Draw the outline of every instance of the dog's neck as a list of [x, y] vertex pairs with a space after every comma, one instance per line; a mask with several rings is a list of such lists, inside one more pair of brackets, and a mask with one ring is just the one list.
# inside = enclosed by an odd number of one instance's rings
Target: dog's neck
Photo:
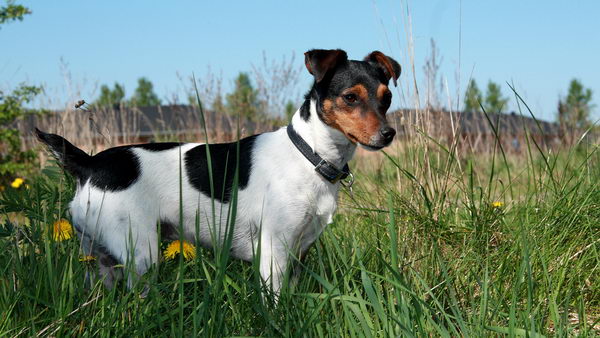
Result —
[[297, 133], [310, 145], [312, 149], [324, 159], [336, 166], [339, 169], [343, 168], [350, 160], [353, 156], [356, 148], [356, 144], [352, 143], [342, 132], [327, 125], [318, 117], [317, 110], [316, 101], [311, 98], [309, 106], [310, 112], [310, 116], [306, 121], [301, 115], [300, 109], [295, 113], [292, 119], [292, 124]]

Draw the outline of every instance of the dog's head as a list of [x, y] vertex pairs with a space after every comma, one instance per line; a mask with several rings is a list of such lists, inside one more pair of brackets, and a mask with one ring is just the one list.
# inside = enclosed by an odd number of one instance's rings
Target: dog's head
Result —
[[396, 61], [380, 52], [375, 51], [366, 56], [363, 61], [348, 60], [346, 52], [342, 50], [317, 50], [305, 52], [305, 62], [307, 70], [314, 76], [315, 82], [310, 96], [316, 96], [318, 116], [323, 123], [342, 132], [351, 142], [360, 144], [370, 150], [378, 150], [390, 144], [397, 132], [389, 126], [386, 117], [386, 113], [391, 104], [392, 94], [388, 87], [391, 78], [396, 86], [396, 82], [402, 69]]

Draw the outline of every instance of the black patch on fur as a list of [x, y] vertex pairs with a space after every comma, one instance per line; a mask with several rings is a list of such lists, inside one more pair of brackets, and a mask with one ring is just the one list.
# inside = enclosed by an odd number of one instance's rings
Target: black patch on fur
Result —
[[137, 180], [140, 174], [140, 166], [138, 158], [131, 150], [133, 148], [139, 148], [153, 152], [163, 151], [172, 149], [182, 145], [182, 143], [172, 142], [167, 143], [152, 143], [122, 146], [108, 149], [92, 157], [89, 165], [91, 174], [91, 184], [101, 189], [111, 191], [118, 191], [126, 189]]
[[90, 156], [80, 149], [76, 147], [61, 136], [54, 134], [46, 133], [36, 128], [35, 127], [35, 132], [38, 139], [49, 147], [52, 153], [64, 170], [70, 173], [82, 183], [86, 181], [89, 176], [89, 171], [86, 167], [86, 163], [90, 160]]
[[131, 146], [123, 146], [108, 149], [97, 154], [89, 159], [87, 166], [90, 178], [90, 183], [94, 186], [100, 189], [110, 191], [120, 191], [126, 189], [138, 179], [140, 174], [140, 166], [138, 158], [131, 150]]
[[311, 93], [307, 94], [305, 100], [300, 109], [300, 115], [303, 120], [308, 122], [310, 118], [310, 94]]
[[160, 231], [162, 240], [175, 240], [179, 239], [178, 231], [178, 227], [174, 224], [166, 220], [161, 220], [159, 223]]
[[160, 151], [169, 150], [177, 147], [182, 145], [184, 143], [171, 142], [168, 142], [164, 143], [149, 143], [145, 144], [135, 145], [133, 147], [141, 148], [145, 150], [152, 151], [157, 152], [155, 151]]
[[137, 180], [140, 174], [140, 166], [138, 158], [131, 150], [133, 148], [140, 148], [151, 152], [162, 151], [172, 149], [181, 145], [181, 143], [172, 142], [170, 143], [152, 143], [136, 145], [132, 145], [110, 148], [95, 155], [91, 156], [73, 145], [61, 136], [45, 133], [36, 128], [35, 132], [39, 140], [48, 145], [52, 152], [64, 169], [78, 179], [79, 184], [83, 185], [89, 178], [91, 184], [100, 189], [110, 191], [120, 191], [126, 189]]
[[121, 264], [120, 260], [115, 257], [109, 250], [102, 245], [98, 243], [94, 243], [92, 250], [94, 256], [95, 255], [99, 257], [100, 264], [101, 263], [106, 266], [112, 266], [116, 265]]
[[[223, 203], [227, 203], [230, 201], [231, 193], [236, 167], [239, 166], [239, 172], [238, 189], [242, 190], [247, 186], [251, 171], [252, 152], [254, 143], [258, 134], [239, 140], [239, 164], [237, 161], [237, 142], [209, 145], [212, 166], [214, 198]], [[192, 186], [206, 195], [211, 196], [210, 180], [207, 161], [206, 145], [199, 145], [186, 152], [185, 157], [185, 168]]]
[[140, 148], [148, 151], [155, 152], [169, 150], [179, 146], [183, 143], [169, 142], [171, 143], [152, 143], [122, 146], [108, 149], [91, 157], [89, 165], [91, 176], [91, 184], [101, 189], [111, 191], [118, 191], [126, 189], [137, 180], [140, 174], [140, 166], [138, 158], [131, 150], [133, 148]]
[[119, 263], [115, 257], [110, 254], [103, 252], [102, 252], [99, 259], [100, 264], [106, 267], [113, 267], [117, 265], [119, 265]]

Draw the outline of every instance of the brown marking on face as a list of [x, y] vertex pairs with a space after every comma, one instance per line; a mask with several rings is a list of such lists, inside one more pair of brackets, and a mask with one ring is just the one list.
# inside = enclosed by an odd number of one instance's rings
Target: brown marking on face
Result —
[[364, 85], [360, 84], [358, 84], [354, 86], [347, 89], [343, 91], [342, 95], [354, 94], [358, 96], [358, 98], [364, 102], [368, 101], [369, 96], [367, 90]]
[[390, 92], [388, 86], [384, 85], [385, 84], [380, 84], [377, 90], [377, 98], [380, 102], [383, 99], [386, 94]]
[[[323, 119], [326, 124], [344, 133], [349, 140], [355, 143], [370, 144], [372, 136], [377, 134], [381, 126], [381, 118], [375, 111], [364, 111], [363, 106], [351, 106], [346, 103], [341, 95], [334, 100], [326, 99], [323, 102]], [[346, 90], [343, 95], [351, 93], [355, 94], [360, 97], [368, 94], [363, 85], [357, 85]], [[360, 88], [365, 89], [362, 94]]]
[[333, 103], [331, 100], [327, 99], [326, 98], [323, 102], [323, 110], [325, 114], [326, 115], [327, 115], [331, 112], [332, 112], [333, 107]]

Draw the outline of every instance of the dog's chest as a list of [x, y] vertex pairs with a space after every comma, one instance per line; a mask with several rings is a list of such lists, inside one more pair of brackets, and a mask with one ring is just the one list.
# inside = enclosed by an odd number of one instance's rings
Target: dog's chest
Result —
[[310, 246], [321, 234], [328, 224], [332, 223], [334, 214], [337, 208], [337, 189], [334, 185], [327, 186], [323, 185], [321, 189], [313, 190], [314, 193], [309, 200], [313, 203], [307, 203], [307, 215], [304, 220], [304, 224], [299, 224], [299, 228], [295, 232], [297, 235], [297, 242], [302, 252], [305, 252]]
[[337, 199], [338, 191], [337, 187], [333, 185], [329, 187], [324, 187], [322, 192], [317, 195], [316, 198], [317, 203], [314, 212], [322, 226], [325, 226], [333, 222], [333, 216], [337, 208]]

